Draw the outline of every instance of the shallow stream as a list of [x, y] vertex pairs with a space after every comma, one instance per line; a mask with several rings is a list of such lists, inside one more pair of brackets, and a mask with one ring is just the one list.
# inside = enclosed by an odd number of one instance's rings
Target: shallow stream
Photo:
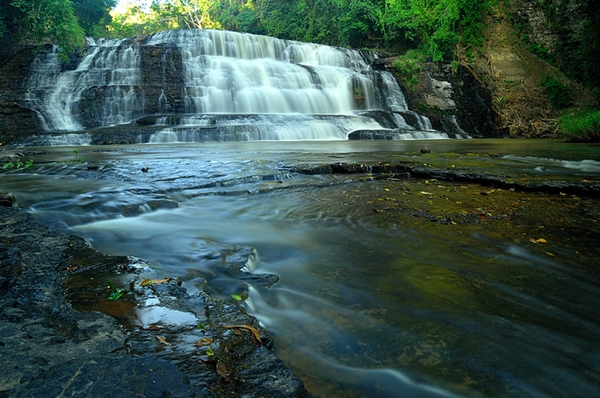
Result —
[[[143, 257], [152, 268], [149, 278], [180, 277], [189, 291], [201, 287], [232, 303], [238, 294], [275, 340], [277, 354], [303, 380], [312, 397], [429, 397], [448, 396], [487, 397], [596, 397], [600, 383], [600, 203], [597, 198], [519, 192], [454, 181], [416, 179], [409, 175], [333, 174], [302, 174], [292, 171], [296, 165], [409, 161], [439, 169], [478, 170], [519, 180], [566, 181], [600, 184], [600, 148], [547, 141], [477, 140], [444, 140], [436, 141], [367, 141], [255, 142], [120, 146], [27, 148], [35, 163], [30, 169], [0, 173], [1, 190], [15, 193], [19, 204], [47, 224], [88, 239], [97, 251]], [[426, 144], [433, 152], [423, 156], [418, 150]]]

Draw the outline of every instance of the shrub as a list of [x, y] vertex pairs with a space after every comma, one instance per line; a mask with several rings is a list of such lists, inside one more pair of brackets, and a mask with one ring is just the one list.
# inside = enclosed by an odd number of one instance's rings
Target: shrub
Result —
[[407, 53], [399, 57], [393, 64], [397, 71], [400, 77], [405, 83], [408, 90], [413, 93], [419, 80], [419, 75], [421, 71], [421, 64], [423, 55], [417, 51], [409, 50]]
[[542, 87], [552, 106], [557, 109], [562, 109], [570, 107], [573, 103], [571, 89], [563, 83], [557, 78], [550, 75], [546, 75], [542, 80]]
[[564, 115], [559, 118], [559, 128], [564, 138], [569, 141], [576, 142], [600, 142], [600, 111], [588, 111], [575, 114], [570, 114]]

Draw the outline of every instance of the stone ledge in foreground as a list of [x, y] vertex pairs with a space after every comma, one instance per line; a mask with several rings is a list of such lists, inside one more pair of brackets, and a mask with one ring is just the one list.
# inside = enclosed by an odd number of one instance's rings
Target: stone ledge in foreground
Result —
[[[0, 207], [0, 360], [0, 397], [70, 396], [77, 397], [215, 397], [236, 396], [257, 397], [301, 397], [307, 394], [302, 384], [271, 351], [272, 343], [255, 319], [238, 306], [230, 306], [202, 292], [191, 296], [174, 281], [153, 287], [146, 293], [160, 297], [167, 294], [177, 300], [166, 301], [163, 305], [177, 311], [192, 311], [196, 317], [206, 323], [206, 330], [178, 325], [163, 325], [125, 330], [114, 317], [96, 311], [76, 311], [66, 297], [62, 287], [73, 272], [86, 276], [86, 272], [125, 273], [135, 280], [137, 273], [127, 269], [128, 257], [105, 256], [96, 252], [87, 265], [79, 262], [78, 271], [71, 271], [74, 252], [91, 250], [82, 239], [55, 231], [41, 224], [29, 214], [15, 207]], [[189, 343], [183, 350], [183, 342], [188, 342], [198, 333], [213, 340], [215, 354], [209, 357]], [[259, 331], [263, 345], [256, 345], [250, 333], [236, 331], [227, 327], [230, 323], [251, 325]], [[137, 305], [141, 292], [135, 292], [127, 299]], [[159, 334], [172, 341], [168, 346], [155, 337]], [[103, 292], [102, 300], [107, 300]]]

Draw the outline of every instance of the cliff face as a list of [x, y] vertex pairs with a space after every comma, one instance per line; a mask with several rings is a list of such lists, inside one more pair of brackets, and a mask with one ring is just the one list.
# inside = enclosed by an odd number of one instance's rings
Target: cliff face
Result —
[[28, 132], [39, 131], [41, 128], [36, 113], [32, 110], [21, 105], [21, 101], [25, 94], [23, 87], [23, 82], [28, 72], [35, 53], [34, 47], [24, 47], [12, 48], [8, 51], [9, 47], [7, 45], [0, 55], [3, 57], [0, 60], [0, 145], [13, 143], [18, 141], [19, 137]]

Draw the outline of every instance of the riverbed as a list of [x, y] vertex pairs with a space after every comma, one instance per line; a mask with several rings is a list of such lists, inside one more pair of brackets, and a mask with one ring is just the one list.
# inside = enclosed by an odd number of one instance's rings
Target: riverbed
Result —
[[[109, 254], [138, 256], [149, 262], [148, 278], [179, 277], [190, 292], [200, 288], [233, 303], [241, 301], [274, 338], [277, 355], [303, 380], [312, 397], [427, 397], [450, 396], [487, 397], [594, 397], [600, 384], [600, 272], [598, 266], [600, 233], [598, 196], [571, 193], [568, 186], [597, 187], [600, 183], [600, 147], [555, 141], [491, 140], [412, 140], [408, 141], [297, 141], [26, 148], [23, 159], [33, 158], [33, 167], [0, 173], [1, 190], [15, 193], [19, 205], [44, 223], [87, 239], [95, 249]], [[462, 172], [492, 177], [507, 184], [479, 184], [455, 179], [425, 178], [406, 172], [374, 173], [371, 167], [398, 163], [451, 173]], [[361, 173], [322, 173], [323, 165], [359, 166]], [[128, 328], [146, 322], [134, 314], [125, 323]], [[535, 187], [551, 183], [555, 191], [536, 192]], [[432, 153], [420, 153], [425, 145]]]

